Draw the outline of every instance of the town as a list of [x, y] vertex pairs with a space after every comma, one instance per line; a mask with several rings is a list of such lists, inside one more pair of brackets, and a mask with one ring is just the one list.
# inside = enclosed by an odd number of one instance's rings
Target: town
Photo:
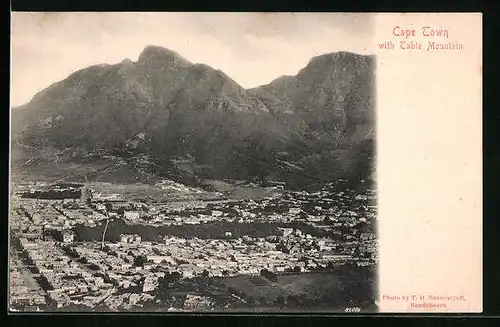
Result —
[[[59, 184], [21, 183], [12, 191], [10, 206], [10, 306], [12, 310], [29, 311], [87, 310], [91, 311], [144, 310], [159, 308], [164, 311], [218, 310], [252, 305], [245, 295], [231, 287], [213, 292], [201, 291], [199, 285], [180, 293], [174, 285], [185, 287], [201, 279], [223, 280], [243, 276], [256, 276], [271, 281], [284, 276], [311, 274], [347, 266], [351, 269], [362, 269], [376, 266], [378, 262], [376, 227], [376, 191], [367, 186], [356, 190], [348, 188], [343, 180], [324, 185], [318, 192], [280, 190], [276, 195], [257, 199], [226, 199], [222, 197], [215, 200], [185, 201], [191, 205], [143, 200], [136, 202], [126, 200], [118, 193], [102, 194], [83, 184]], [[168, 180], [154, 187], [163, 188], [167, 185], [181, 192], [201, 193]]]

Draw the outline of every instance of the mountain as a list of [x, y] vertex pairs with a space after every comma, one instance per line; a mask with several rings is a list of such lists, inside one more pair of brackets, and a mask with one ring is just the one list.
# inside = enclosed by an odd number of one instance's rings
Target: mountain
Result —
[[227, 75], [204, 64], [192, 63], [173, 51], [157, 46], [146, 46], [135, 63], [128, 59], [113, 65], [96, 65], [78, 71], [35, 95], [31, 101], [23, 106], [12, 110], [12, 138], [14, 143], [36, 148], [49, 144], [53, 149], [82, 148], [92, 151], [105, 149], [123, 156], [145, 153], [164, 163], [172, 159], [187, 156], [194, 158], [196, 174], [209, 178], [266, 178], [295, 179], [298, 173], [314, 179], [326, 180], [349, 174], [359, 174], [359, 160], [365, 165], [371, 160], [374, 120], [374, 58], [345, 52], [327, 54], [315, 57], [295, 76], [284, 76], [258, 88], [244, 89]]
[[[362, 56], [346, 52], [338, 52], [318, 56], [311, 59], [308, 64], [295, 76], [283, 76], [276, 79], [269, 84], [250, 90], [260, 98], [262, 102], [273, 108], [275, 114], [280, 114], [285, 117], [290, 115], [294, 119], [300, 118], [307, 126], [308, 130], [322, 134], [322, 137], [330, 136], [334, 142], [339, 144], [343, 142], [349, 144], [360, 141], [366, 136], [374, 125], [374, 108], [375, 104], [374, 93], [374, 78], [375, 62], [373, 56]], [[365, 135], [361, 129], [367, 129]]]
[[346, 52], [336, 52], [313, 57], [306, 66], [294, 76], [281, 76], [268, 84], [249, 90], [271, 109], [274, 115], [298, 133], [311, 151], [299, 160], [298, 164], [308, 168], [309, 173], [322, 180], [329, 180], [342, 176], [360, 178], [374, 173], [375, 119], [375, 71], [376, 65], [374, 56], [364, 56]]

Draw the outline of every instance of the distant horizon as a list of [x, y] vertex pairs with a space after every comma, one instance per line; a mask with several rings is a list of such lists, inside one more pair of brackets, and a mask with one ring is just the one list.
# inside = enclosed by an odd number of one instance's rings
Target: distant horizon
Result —
[[203, 63], [222, 71], [244, 88], [250, 88], [265, 84], [283, 75], [294, 75], [305, 66], [310, 58], [322, 54], [343, 51], [372, 56], [375, 52], [373, 41], [375, 14], [349, 13], [168, 13], [53, 12], [47, 13], [13, 12], [11, 16], [11, 106], [16, 107], [28, 103], [34, 95], [56, 82], [64, 79], [74, 72], [93, 65], [118, 63], [127, 58], [134, 60], [147, 45], [156, 45], [175, 51], [193, 63]]

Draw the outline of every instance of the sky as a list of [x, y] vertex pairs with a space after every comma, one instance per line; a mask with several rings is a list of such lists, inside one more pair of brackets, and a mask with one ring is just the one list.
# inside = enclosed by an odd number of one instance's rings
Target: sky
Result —
[[120, 62], [126, 58], [135, 61], [146, 45], [158, 45], [174, 51], [194, 63], [202, 63], [223, 71], [242, 86], [248, 88], [268, 83], [279, 76], [296, 74], [314, 56], [335, 51], [349, 51], [361, 54], [373, 54], [372, 40], [374, 27], [372, 14], [304, 13], [107, 13], [45, 13], [13, 12], [11, 22], [11, 63], [11, 105], [15, 107], [29, 102], [36, 93], [56, 82], [62, 80], [75, 71], [92, 65], [105, 63], [112, 64]]

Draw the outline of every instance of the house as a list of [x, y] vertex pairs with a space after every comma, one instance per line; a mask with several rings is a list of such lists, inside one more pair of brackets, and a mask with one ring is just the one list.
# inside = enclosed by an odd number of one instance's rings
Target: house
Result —
[[192, 270], [187, 270], [182, 272], [183, 276], [183, 277], [187, 278], [191, 278], [195, 276], [194, 271]]
[[161, 263], [163, 261], [167, 263], [174, 264], [175, 264], [175, 262], [172, 258], [171, 256], [155, 255], [147, 255], [147, 261], [150, 261], [157, 264]]
[[70, 299], [68, 295], [62, 292], [60, 292], [56, 290], [52, 290], [47, 292], [55, 303], [57, 307], [58, 308], [59, 308], [63, 307], [69, 303]]
[[286, 237], [292, 234], [293, 232], [293, 228], [280, 228], [278, 229], [282, 232], [282, 236], [285, 237]]
[[155, 277], [157, 276], [149, 276], [145, 278], [143, 286], [143, 292], [150, 292], [155, 290], [158, 286], [158, 278]]
[[70, 244], [68, 243], [73, 243], [75, 238], [75, 234], [71, 231], [66, 231], [68, 230], [64, 231], [63, 232], [63, 243]]
[[140, 299], [140, 294], [132, 293], [129, 298], [129, 303], [133, 305], [137, 304], [137, 303]]
[[371, 233], [361, 233], [360, 237], [362, 241], [363, 240], [369, 240], [373, 238]]
[[286, 182], [281, 181], [269, 180], [265, 183], [265, 186], [275, 187], [279, 187], [284, 188], [286, 186]]
[[323, 259], [327, 260], [336, 261], [342, 261], [352, 259], [352, 256], [348, 254], [344, 254], [332, 253], [324, 252], [326, 253], [321, 253], [320, 257]]
[[140, 236], [136, 234], [132, 235], [128, 234], [121, 234], [120, 237], [120, 242], [124, 244], [130, 243], [137, 244], [141, 243], [141, 238]]
[[184, 302], [183, 308], [187, 310], [194, 310], [205, 309], [211, 307], [213, 304], [213, 300], [208, 297], [197, 295], [188, 294], [185, 299]]
[[211, 213], [212, 217], [221, 217], [223, 214], [223, 212], [218, 210], [213, 210]]
[[124, 218], [128, 220], [139, 220], [140, 216], [139, 212], [135, 211], [124, 211]]
[[130, 235], [126, 234], [121, 234], [120, 237], [120, 242], [125, 244], [128, 243], [129, 243]]
[[127, 208], [129, 207], [129, 203], [124, 201], [119, 201], [119, 200], [117, 201], [108, 201], [106, 202], [111, 203], [112, 207], [112, 210], [117, 211], [123, 208]]

